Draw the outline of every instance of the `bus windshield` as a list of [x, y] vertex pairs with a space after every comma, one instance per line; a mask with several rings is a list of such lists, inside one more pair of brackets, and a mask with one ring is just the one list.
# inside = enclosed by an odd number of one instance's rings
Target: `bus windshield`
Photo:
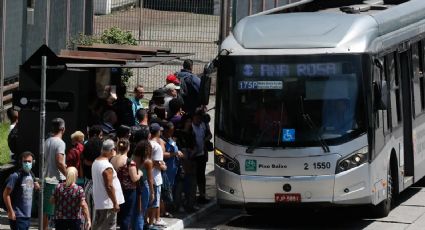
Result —
[[217, 89], [216, 123], [217, 135], [225, 140], [242, 145], [260, 147], [313, 146], [336, 144], [357, 137], [366, 131], [362, 82], [361, 55], [341, 55], [321, 56], [227, 56], [221, 58], [218, 74]]

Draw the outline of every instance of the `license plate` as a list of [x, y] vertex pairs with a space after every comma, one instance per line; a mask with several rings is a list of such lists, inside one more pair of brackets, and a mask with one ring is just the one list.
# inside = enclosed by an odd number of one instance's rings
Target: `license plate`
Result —
[[279, 203], [283, 202], [284, 203], [297, 203], [301, 202], [301, 195], [297, 193], [290, 194], [286, 194], [276, 193], [275, 196], [275, 202]]

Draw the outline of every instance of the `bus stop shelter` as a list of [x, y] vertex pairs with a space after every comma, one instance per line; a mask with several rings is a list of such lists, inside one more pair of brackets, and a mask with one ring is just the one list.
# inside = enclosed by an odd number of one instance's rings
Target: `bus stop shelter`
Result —
[[63, 138], [67, 145], [71, 146], [70, 133], [79, 130], [85, 132], [90, 124], [88, 118], [91, 105], [103, 94], [106, 86], [113, 86], [121, 84], [121, 69], [126, 68], [148, 68], [190, 55], [189, 53], [173, 53], [168, 49], [151, 47], [116, 45], [95, 44], [91, 46], [79, 46], [77, 50], [63, 50], [58, 55], [53, 52], [45, 45], [41, 46], [20, 68], [19, 90], [13, 93], [13, 108], [20, 111], [18, 127], [19, 131], [18, 144], [18, 152], [31, 151], [37, 156], [39, 151], [40, 115], [41, 63], [42, 56], [47, 56], [46, 85], [46, 127], [45, 138], [50, 130], [50, 122], [53, 118], [60, 117], [66, 121], [66, 132]]

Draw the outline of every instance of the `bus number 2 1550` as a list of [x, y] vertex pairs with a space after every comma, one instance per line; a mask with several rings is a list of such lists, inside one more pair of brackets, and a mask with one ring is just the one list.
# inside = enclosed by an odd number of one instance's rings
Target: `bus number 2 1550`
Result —
[[[330, 169], [331, 167], [331, 163], [329, 162], [315, 162], [311, 165], [314, 166], [311, 168], [316, 169]], [[310, 166], [309, 163], [304, 163], [304, 170], [310, 170]]]

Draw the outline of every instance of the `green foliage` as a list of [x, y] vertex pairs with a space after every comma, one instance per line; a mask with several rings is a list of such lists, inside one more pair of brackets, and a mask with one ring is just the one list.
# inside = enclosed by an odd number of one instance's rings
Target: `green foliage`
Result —
[[10, 151], [8, 147], [7, 140], [8, 135], [9, 131], [9, 124], [7, 123], [0, 123], [0, 165], [2, 165], [10, 162]]
[[[112, 28], [105, 30], [102, 34], [100, 39], [102, 43], [107, 44], [132, 45], [137, 45], [137, 41], [136, 40], [131, 33], [131, 32], [122, 30], [117, 27], [112, 27]], [[129, 79], [133, 76], [133, 72], [131, 69], [125, 68], [124, 68], [121, 76], [122, 82], [127, 83]]]
[[132, 69], [127, 68], [123, 68], [123, 69], [121, 77], [123, 83], [127, 83], [129, 79], [133, 76], [133, 73]]
[[131, 33], [131, 32], [122, 30], [117, 27], [112, 27], [112, 28], [105, 30], [102, 34], [100, 39], [102, 43], [109, 44], [129, 45], [137, 45], [137, 41], [136, 40]]
[[[96, 43], [112, 44], [127, 45], [138, 45], [137, 41], [129, 31], [124, 31], [117, 27], [112, 27], [112, 28], [105, 30], [99, 38], [94, 37], [89, 35], [85, 35], [79, 32], [79, 36], [75, 38], [70, 40], [68, 47], [70, 49], [75, 49], [79, 45], [90, 46]], [[124, 68], [121, 75], [123, 83], [127, 83], [129, 79], [133, 76], [133, 70], [126, 68]]]
[[78, 37], [74, 38], [69, 41], [68, 48], [71, 49], [76, 49], [78, 45], [91, 46], [95, 43], [98, 43], [99, 41], [100, 40], [92, 36], [83, 34], [84, 33], [79, 33]]

